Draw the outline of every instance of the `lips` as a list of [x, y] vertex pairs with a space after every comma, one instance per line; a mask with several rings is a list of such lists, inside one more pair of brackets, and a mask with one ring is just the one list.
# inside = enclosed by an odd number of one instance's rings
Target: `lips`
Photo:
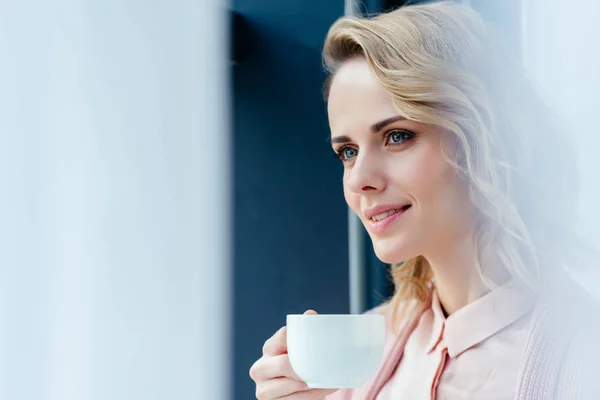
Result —
[[389, 216], [401, 211], [401, 209], [394, 209], [376, 215], [370, 218], [371, 220], [376, 221], [380, 221]]
[[392, 224], [400, 218], [411, 208], [412, 204], [408, 204], [404, 205], [380, 206], [365, 210], [364, 215], [368, 222], [366, 224], [368, 229], [372, 234], [379, 235], [385, 233]]
[[411, 207], [411, 204], [406, 204], [404, 205], [386, 205], [373, 207], [364, 211], [364, 217], [369, 220], [376, 222], [380, 221], [396, 213], [403, 212], [407, 210]]

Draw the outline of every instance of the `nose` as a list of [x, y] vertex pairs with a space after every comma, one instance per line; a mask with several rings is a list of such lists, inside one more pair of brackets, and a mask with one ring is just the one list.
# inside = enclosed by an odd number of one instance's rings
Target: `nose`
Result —
[[353, 166], [348, 172], [347, 185], [349, 190], [356, 193], [377, 192], [383, 190], [385, 187], [385, 176], [380, 159], [376, 154], [368, 154], [363, 151], [359, 153]]

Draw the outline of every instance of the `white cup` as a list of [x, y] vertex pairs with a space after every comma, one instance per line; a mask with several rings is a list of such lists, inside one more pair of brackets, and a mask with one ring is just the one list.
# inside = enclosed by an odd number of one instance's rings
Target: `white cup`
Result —
[[360, 388], [375, 375], [380, 365], [383, 355], [385, 335], [385, 320], [383, 315], [287, 315], [287, 338], [288, 354], [292, 368], [301, 379], [311, 388], [339, 389], [344, 388]]

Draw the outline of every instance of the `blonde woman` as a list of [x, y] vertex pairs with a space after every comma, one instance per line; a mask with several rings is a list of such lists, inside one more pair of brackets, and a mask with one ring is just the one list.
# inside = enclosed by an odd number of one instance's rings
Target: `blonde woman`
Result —
[[449, 2], [404, 7], [369, 19], [343, 17], [331, 27], [324, 46], [324, 61], [330, 75], [325, 85], [332, 146], [344, 167], [343, 182], [346, 203], [362, 219], [380, 260], [392, 264], [395, 293], [389, 301], [371, 312], [384, 313], [389, 327], [385, 357], [377, 376], [361, 389], [326, 390], [310, 389], [293, 372], [286, 355], [285, 327], [264, 343], [263, 356], [250, 370], [259, 399], [331, 400], [512, 399], [534, 400], [600, 398], [600, 392], [592, 362], [600, 359], [598, 328], [599, 308], [569, 279], [567, 272], [585, 264], [585, 249], [572, 234], [577, 187], [571, 132], [560, 125], [529, 88], [518, 68], [506, 58], [479, 16], [467, 7]]

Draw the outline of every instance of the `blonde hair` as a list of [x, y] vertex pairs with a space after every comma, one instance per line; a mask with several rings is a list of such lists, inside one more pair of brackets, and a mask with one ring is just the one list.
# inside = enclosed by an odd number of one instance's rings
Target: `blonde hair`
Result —
[[[392, 96], [398, 113], [410, 120], [442, 127], [454, 137], [457, 153], [443, 155], [468, 186], [470, 199], [481, 216], [474, 252], [478, 271], [489, 287], [494, 286], [481, 263], [483, 250], [490, 250], [511, 275], [536, 291], [543, 280], [555, 279], [561, 268], [573, 258], [571, 227], [576, 201], [577, 184], [573, 147], [553, 115], [535, 94], [522, 71], [501, 51], [501, 47], [479, 15], [467, 6], [448, 2], [403, 7], [371, 18], [343, 17], [333, 24], [328, 33], [323, 50], [324, 63], [329, 75], [324, 92], [327, 98], [331, 78], [345, 61], [358, 57], [365, 58], [381, 84]], [[422, 303], [427, 299], [433, 275], [427, 260], [419, 256], [391, 268], [396, 291], [389, 304], [394, 308], [394, 326], [410, 304]]]

